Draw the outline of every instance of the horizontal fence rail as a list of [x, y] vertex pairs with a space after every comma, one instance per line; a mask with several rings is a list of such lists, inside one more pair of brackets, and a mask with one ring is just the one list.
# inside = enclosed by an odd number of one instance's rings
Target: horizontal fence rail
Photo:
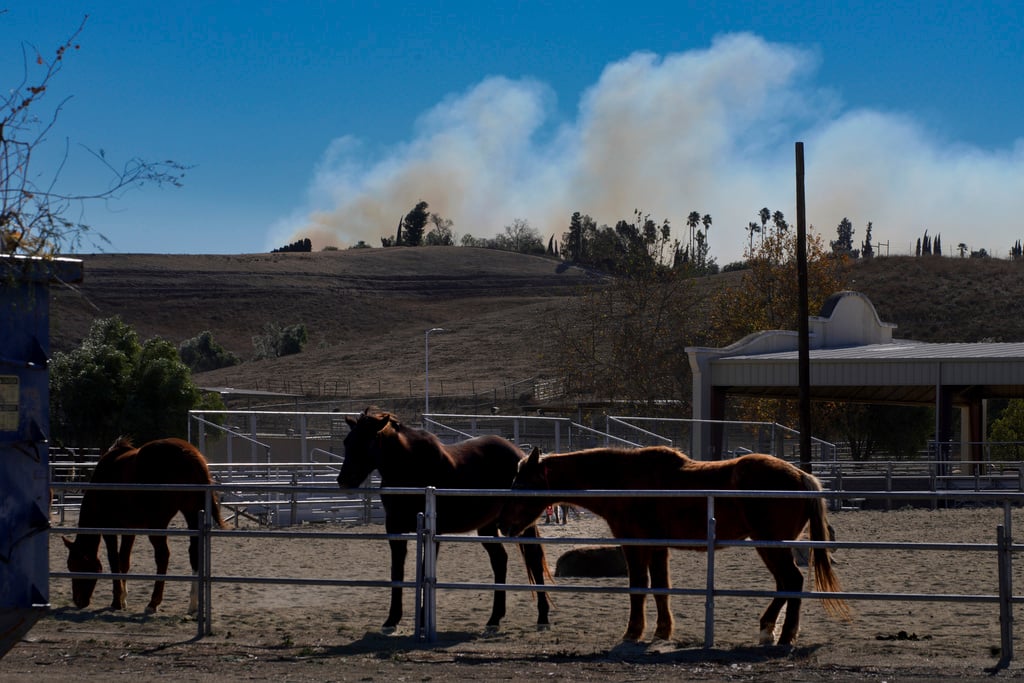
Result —
[[[1013, 606], [1024, 602], [1024, 597], [1012, 593], [1012, 554], [1024, 550], [1024, 545], [1012, 542], [1011, 509], [1024, 505], [1024, 494], [1008, 492], [922, 491], [901, 491], [898, 498], [915, 501], [982, 504], [1002, 508], [1003, 523], [996, 526], [994, 543], [925, 543], [858, 541], [780, 541], [720, 540], [715, 537], [715, 503], [719, 498], [837, 498], [849, 493], [824, 491], [670, 490], [533, 491], [396, 488], [366, 488], [342, 492], [336, 486], [251, 483], [204, 485], [152, 485], [52, 482], [53, 491], [99, 489], [125, 491], [204, 491], [207, 496], [206, 514], [198, 530], [166, 529], [52, 527], [51, 533], [94, 533], [199, 537], [200, 561], [196, 575], [50, 573], [51, 578], [121, 578], [138, 580], [197, 581], [198, 593], [197, 637], [211, 634], [213, 584], [242, 583], [363, 587], [368, 588], [399, 587], [412, 588], [416, 593], [417, 636], [432, 643], [436, 638], [437, 590], [486, 590], [537, 591], [537, 585], [437, 582], [435, 542], [470, 543], [488, 542], [593, 545], [649, 545], [696, 548], [707, 550], [706, 587], [664, 589], [597, 586], [544, 585], [544, 591], [705, 596], [705, 647], [714, 647], [714, 601], [720, 597], [789, 597], [812, 598], [832, 597], [847, 600], [965, 602], [998, 603], [1000, 612], [1001, 662], [1009, 662], [1013, 655]], [[715, 586], [714, 561], [716, 550], [730, 547], [843, 548], [877, 551], [960, 551], [993, 553], [997, 556], [998, 584], [992, 593], [942, 593], [787, 592], [745, 589], [724, 589]], [[608, 537], [514, 538], [437, 534], [436, 499], [443, 497], [531, 497], [583, 499], [617, 497], [642, 498], [706, 498], [708, 533], [703, 539], [613, 539]], [[403, 539], [415, 542], [418, 573], [414, 581], [365, 580], [225, 575], [211, 571], [211, 544], [233, 537], [335, 539], [342, 541]], [[251, 530], [213, 528], [210, 498], [214, 492], [231, 492], [249, 496], [276, 494], [291, 496], [306, 494], [325, 499], [341, 497], [343, 493], [375, 498], [380, 494], [424, 496], [424, 506], [419, 530], [413, 534], [399, 534], [296, 530]], [[861, 491], [856, 494], [866, 499], [892, 499], [892, 491]]]

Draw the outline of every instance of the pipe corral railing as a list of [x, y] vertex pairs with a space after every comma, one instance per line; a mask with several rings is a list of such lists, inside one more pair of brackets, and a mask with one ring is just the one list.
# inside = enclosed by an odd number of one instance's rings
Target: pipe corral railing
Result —
[[[694, 425], [709, 423], [722, 432], [724, 451], [729, 457], [752, 452], [767, 453], [794, 463], [799, 461], [799, 431], [774, 422], [702, 421], [689, 419], [606, 415], [599, 425], [585, 425], [568, 418], [542, 415], [494, 415], [440, 413], [423, 415], [423, 426], [447, 443], [486, 434], [503, 436], [527, 451], [536, 445], [544, 452], [561, 452], [592, 447], [668, 445], [702, 460], [688, 449]], [[338, 461], [348, 429], [345, 418], [359, 416], [359, 412], [247, 411], [190, 411], [188, 440], [197, 445], [211, 463], [240, 464], [303, 463], [318, 461], [318, 454], [328, 453]], [[812, 472], [830, 483], [835, 477], [877, 477], [872, 488], [887, 489], [886, 482], [909, 476], [925, 478], [909, 487], [895, 485], [893, 489], [932, 490], [958, 489], [985, 490], [987, 481], [997, 488], [1010, 488], [1006, 480], [1016, 476], [1024, 461], [1013, 454], [1024, 455], [1024, 443], [985, 442], [981, 444], [955, 442], [931, 443], [918, 457], [907, 459], [877, 457], [860, 461], [840, 456], [841, 450], [837, 445], [812, 436]], [[981, 460], [970, 460], [970, 453], [980, 453]]]
[[[936, 499], [954, 504], [980, 504], [1002, 507], [1003, 523], [996, 525], [993, 543], [928, 543], [833, 541], [728, 541], [715, 538], [715, 504], [718, 497], [738, 498], [759, 497], [769, 498], [834, 497], [843, 494], [831, 492], [747, 491], [732, 490], [642, 491], [537, 491], [421, 489], [387, 488], [387, 494], [424, 496], [425, 506], [417, 533], [400, 535], [334, 531], [213, 529], [209, 500], [214, 491], [242, 491], [246, 493], [305, 493], [325, 498], [342, 494], [336, 487], [249, 484], [199, 486], [53, 483], [56, 490], [74, 487], [114, 490], [201, 490], [207, 492], [207, 512], [198, 530], [91, 529], [57, 526], [50, 533], [96, 532], [159, 535], [199, 536], [200, 544], [198, 575], [109, 574], [105, 577], [138, 580], [198, 581], [199, 611], [197, 618], [197, 638], [210, 634], [213, 615], [212, 588], [213, 583], [249, 583], [365, 587], [407, 587], [416, 590], [416, 635], [430, 643], [436, 639], [437, 590], [492, 590], [494, 584], [438, 582], [434, 554], [435, 542], [478, 542], [485, 540], [500, 543], [586, 544], [649, 545], [698, 548], [708, 551], [706, 580], [704, 588], [643, 589], [626, 587], [545, 585], [544, 591], [702, 595], [705, 599], [704, 647], [714, 647], [714, 599], [722, 597], [791, 597], [810, 598], [835, 597], [850, 601], [873, 600], [993, 603], [999, 607], [1001, 665], [1013, 658], [1013, 606], [1024, 601], [1024, 596], [1014, 595], [1012, 578], [1013, 554], [1024, 549], [1024, 545], [1013, 543], [1010, 510], [1024, 504], [1024, 493], [944, 491], [940, 492], [900, 491], [899, 498], [926, 502]], [[966, 594], [874, 593], [852, 592], [831, 593], [720, 589], [715, 586], [715, 554], [718, 548], [741, 547], [847, 548], [879, 552], [893, 550], [994, 552], [999, 576], [993, 592]], [[436, 529], [436, 498], [446, 496], [552, 497], [561, 495], [581, 499], [592, 497], [705, 497], [707, 501], [707, 536], [694, 539], [621, 539], [573, 537], [531, 539], [437, 534]], [[327, 538], [343, 540], [388, 540], [400, 538], [415, 541], [417, 566], [422, 568], [413, 582], [282, 577], [238, 576], [214, 574], [210, 561], [212, 544], [221, 539], [240, 536], [274, 538]], [[51, 571], [51, 579], [90, 577], [97, 575]], [[500, 589], [512, 591], [536, 591], [534, 585], [501, 584]], [[865, 491], [858, 494], [866, 498], [893, 498], [891, 491]], [[383, 489], [362, 489], [356, 493], [377, 496]]]

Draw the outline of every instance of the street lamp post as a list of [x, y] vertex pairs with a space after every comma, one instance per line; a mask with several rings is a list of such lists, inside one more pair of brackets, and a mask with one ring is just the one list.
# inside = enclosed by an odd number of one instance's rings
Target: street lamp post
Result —
[[430, 392], [429, 385], [429, 337], [432, 332], [446, 332], [449, 331], [443, 328], [435, 327], [425, 331], [425, 392], [424, 415], [425, 417], [429, 412], [429, 396]]

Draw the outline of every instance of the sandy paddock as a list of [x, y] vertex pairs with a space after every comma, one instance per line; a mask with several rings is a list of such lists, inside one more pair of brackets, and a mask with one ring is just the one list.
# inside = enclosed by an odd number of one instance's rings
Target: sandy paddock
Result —
[[[110, 583], [100, 582], [92, 608], [80, 612], [71, 605], [69, 579], [51, 581], [52, 612], [0, 661], [0, 677], [6, 681], [95, 680], [114, 674], [185, 680], [431, 680], [452, 678], [486, 680], [757, 680], [798, 681], [992, 679], [987, 670], [999, 661], [998, 607], [991, 603], [856, 601], [853, 623], [830, 621], [817, 601], [805, 601], [800, 639], [795, 649], [757, 647], [757, 618], [767, 603], [765, 598], [717, 598], [714, 649], [703, 649], [703, 597], [673, 597], [676, 631], [671, 641], [652, 642], [654, 609], [648, 600], [648, 632], [642, 644], [624, 644], [620, 640], [628, 615], [628, 598], [623, 594], [556, 593], [551, 631], [537, 632], [534, 599], [528, 591], [509, 594], [509, 613], [497, 635], [482, 634], [492, 598], [487, 591], [440, 591], [438, 598], [438, 643], [425, 645], [412, 637], [412, 593], [406, 590], [406, 617], [396, 634], [384, 635], [379, 631], [387, 610], [388, 588], [310, 587], [216, 583], [213, 590], [213, 636], [196, 640], [196, 622], [186, 615], [188, 584], [169, 583], [162, 611], [152, 617], [142, 614], [152, 585], [141, 581], [129, 582], [129, 610], [109, 612]], [[244, 538], [215, 538], [212, 552], [214, 576], [264, 576], [385, 580], [389, 555], [384, 540]], [[835, 554], [844, 590], [860, 592], [995, 594], [997, 585], [995, 553], [841, 549]], [[1000, 509], [842, 511], [829, 516], [841, 540], [994, 542], [1003, 514]], [[720, 588], [772, 588], [770, 577], [751, 548], [731, 549], [717, 554], [716, 583]], [[441, 547], [438, 579], [443, 582], [490, 582], [487, 556], [477, 543], [450, 543]], [[705, 580], [705, 555], [681, 550], [671, 554], [674, 586], [701, 589]], [[544, 536], [607, 536], [602, 520], [587, 515], [563, 525], [541, 525]], [[171, 538], [172, 573], [188, 573], [186, 539]], [[145, 539], [137, 541], [133, 570], [152, 572], [152, 553]], [[625, 579], [560, 579], [559, 585], [625, 586]], [[51, 568], [63, 570], [66, 554], [56, 533], [51, 537]], [[510, 582], [525, 583], [525, 574], [517, 552], [511, 547]], [[382, 528], [309, 525], [304, 529], [382, 532]], [[1013, 570], [1016, 593], [1024, 586], [1024, 558], [1018, 557]], [[1019, 677], [1024, 669], [1018, 660], [995, 677]], [[551, 568], [559, 555], [574, 545], [548, 545]], [[1015, 641], [1018, 658], [1024, 658], [1024, 636], [1018, 626]], [[1014, 529], [1024, 529], [1024, 511], [1013, 511]]]

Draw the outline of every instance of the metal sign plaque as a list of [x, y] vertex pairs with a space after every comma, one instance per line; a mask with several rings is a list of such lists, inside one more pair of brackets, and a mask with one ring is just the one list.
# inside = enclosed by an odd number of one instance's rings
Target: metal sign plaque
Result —
[[19, 377], [14, 375], [0, 375], [0, 431], [18, 431], [19, 426], [20, 394], [20, 389]]

